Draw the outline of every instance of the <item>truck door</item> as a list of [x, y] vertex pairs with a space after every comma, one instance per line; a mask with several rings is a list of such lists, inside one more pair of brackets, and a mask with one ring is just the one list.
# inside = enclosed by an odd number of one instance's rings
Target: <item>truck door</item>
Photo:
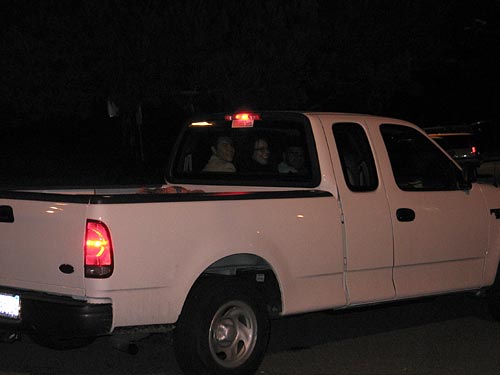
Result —
[[345, 252], [344, 256], [346, 283], [349, 304], [357, 304], [394, 298], [395, 294], [392, 278], [393, 260], [393, 249], [391, 219], [384, 185], [377, 170], [377, 163], [363, 123], [352, 122], [352, 118], [330, 117], [328, 123], [324, 124], [331, 153], [332, 164], [335, 171], [343, 214], [345, 242]]
[[386, 147], [387, 154], [379, 153], [379, 158], [389, 201], [394, 233], [394, 279], [397, 297], [415, 296], [477, 287], [481, 286], [484, 258], [487, 247], [488, 211], [477, 186], [470, 189], [465, 188], [461, 171], [455, 163], [418, 129], [409, 126], [389, 124], [380, 124], [381, 147]]

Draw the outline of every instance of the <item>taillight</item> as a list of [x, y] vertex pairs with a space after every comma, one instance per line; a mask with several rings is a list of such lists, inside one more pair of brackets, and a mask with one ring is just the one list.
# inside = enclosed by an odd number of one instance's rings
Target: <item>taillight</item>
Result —
[[472, 146], [471, 150], [472, 154], [476, 154], [477, 150], [475, 146]]
[[85, 276], [91, 278], [105, 278], [111, 276], [113, 269], [113, 251], [110, 233], [108, 227], [103, 222], [87, 219], [84, 248], [85, 262]]

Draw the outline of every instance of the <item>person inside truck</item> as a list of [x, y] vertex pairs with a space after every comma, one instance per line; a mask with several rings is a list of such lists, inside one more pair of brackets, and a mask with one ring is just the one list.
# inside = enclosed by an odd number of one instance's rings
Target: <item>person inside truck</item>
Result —
[[287, 147], [287, 148], [283, 154], [283, 161], [278, 164], [278, 169], [279, 173], [284, 173], [282, 174], [291, 173], [305, 173], [305, 166], [304, 168], [305, 160], [303, 148], [299, 146], [292, 145]]
[[236, 172], [236, 168], [233, 162], [234, 155], [235, 153], [235, 149], [231, 137], [222, 136], [217, 138], [215, 144], [211, 146], [212, 154], [208, 162], [205, 166], [202, 171], [205, 172], [227, 172], [232, 173]]
[[275, 172], [276, 168], [274, 163], [272, 163], [271, 156], [269, 145], [267, 140], [263, 138], [257, 138], [252, 142], [253, 148], [251, 151], [251, 156], [250, 160], [246, 164], [246, 170], [253, 172]]

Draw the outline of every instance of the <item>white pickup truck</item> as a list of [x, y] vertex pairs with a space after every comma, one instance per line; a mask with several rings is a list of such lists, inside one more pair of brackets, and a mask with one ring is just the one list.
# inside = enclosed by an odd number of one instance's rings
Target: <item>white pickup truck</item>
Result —
[[417, 127], [404, 121], [376, 116], [332, 113], [263, 112], [208, 116], [190, 121], [181, 133], [169, 163], [165, 186], [121, 189], [12, 190], [0, 192], [0, 322], [4, 328], [26, 330], [52, 343], [116, 333], [125, 328], [140, 327], [153, 332], [174, 325], [174, 345], [178, 363], [186, 373], [217, 374], [253, 374], [265, 354], [271, 318], [326, 309], [336, 309], [460, 291], [488, 291], [494, 316], [499, 315], [495, 280], [500, 256], [500, 192], [496, 187], [469, 182], [458, 165]]

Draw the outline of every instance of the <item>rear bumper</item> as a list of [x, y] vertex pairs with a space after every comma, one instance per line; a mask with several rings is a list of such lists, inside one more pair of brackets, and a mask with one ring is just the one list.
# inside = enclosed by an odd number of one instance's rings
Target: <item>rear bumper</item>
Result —
[[110, 333], [112, 328], [113, 312], [111, 303], [96, 304], [74, 299], [70, 297], [0, 287], [0, 293], [16, 294], [21, 296], [21, 319], [0, 318], [0, 328], [12, 330], [14, 329], [64, 338], [83, 337], [89, 337], [102, 335]]

